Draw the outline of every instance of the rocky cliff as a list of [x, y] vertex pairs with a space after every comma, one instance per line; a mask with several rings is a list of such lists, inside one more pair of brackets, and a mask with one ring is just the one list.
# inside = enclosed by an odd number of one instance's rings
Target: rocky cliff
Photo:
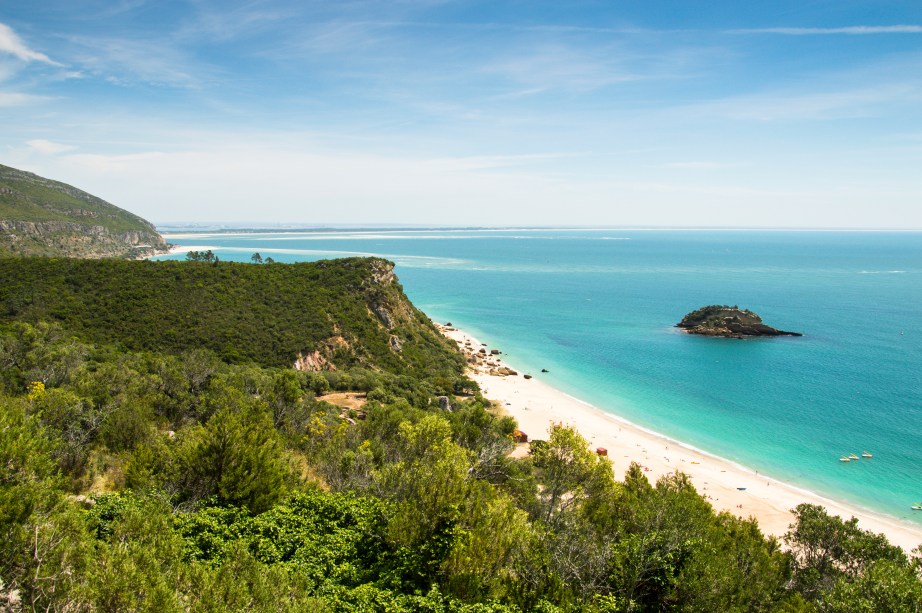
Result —
[[736, 306], [716, 305], [710, 305], [696, 310], [686, 315], [676, 326], [691, 334], [735, 338], [762, 336], [802, 336], [801, 333], [780, 330], [764, 324], [760, 316], [750, 310], [740, 309]]
[[151, 223], [133, 214], [74, 187], [27, 172], [0, 165], [0, 255], [37, 255], [94, 258], [118, 258], [143, 256], [165, 251], [167, 244]]

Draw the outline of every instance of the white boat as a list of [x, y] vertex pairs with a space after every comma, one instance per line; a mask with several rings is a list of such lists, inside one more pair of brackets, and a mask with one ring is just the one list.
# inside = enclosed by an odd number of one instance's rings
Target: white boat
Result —
[[922, 511], [922, 504], [916, 504], [911, 506], [911, 509], [917, 511]]
[[846, 456], [843, 456], [839, 458], [840, 463], [841, 462], [850, 462], [851, 460], [850, 458]]
[[873, 456], [872, 454], [867, 451], [863, 451], [862, 456], [862, 457], [867, 458], [872, 458]]
[[848, 456], [850, 460], [857, 460], [860, 458], [855, 454], [853, 453]]

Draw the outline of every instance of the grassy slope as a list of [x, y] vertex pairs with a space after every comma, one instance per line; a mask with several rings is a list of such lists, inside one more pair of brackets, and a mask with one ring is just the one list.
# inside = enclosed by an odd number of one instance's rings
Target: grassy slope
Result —
[[151, 224], [138, 216], [117, 207], [99, 198], [63, 183], [51, 180], [0, 164], [0, 220], [25, 221], [61, 221], [92, 225], [100, 225], [115, 233], [127, 231], [156, 232]]
[[[152, 224], [133, 214], [72, 186], [9, 167], [0, 165], [0, 222], [33, 223], [39, 226], [22, 227], [14, 225], [9, 231], [0, 230], [0, 257], [28, 255], [82, 257], [133, 257], [139, 253], [138, 245], [152, 245], [159, 249], [164, 248], [165, 243]], [[141, 248], [145, 253], [153, 251]]]

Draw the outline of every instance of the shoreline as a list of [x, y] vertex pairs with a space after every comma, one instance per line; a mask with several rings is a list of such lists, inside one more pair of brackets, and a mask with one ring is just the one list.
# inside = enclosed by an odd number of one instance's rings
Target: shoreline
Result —
[[[752, 517], [756, 519], [763, 534], [781, 538], [794, 520], [791, 510], [802, 502], [824, 506], [828, 513], [847, 519], [855, 516], [861, 529], [885, 534], [892, 544], [901, 546], [908, 554], [922, 543], [922, 528], [806, 490], [643, 427], [564, 392], [532, 376], [526, 380], [524, 373], [505, 363], [501, 355], [490, 355], [492, 349], [458, 328], [436, 324], [442, 333], [455, 342], [468, 359], [470, 376], [478, 383], [484, 396], [500, 406], [503, 411], [517, 420], [519, 429], [528, 435], [529, 440], [546, 438], [552, 423], [573, 426], [589, 443], [591, 448], [602, 447], [606, 449], [617, 479], [622, 481], [631, 461], [640, 464], [653, 485], [662, 476], [678, 471], [687, 474], [699, 493], [707, 498], [716, 512], [726, 511], [743, 518]], [[513, 454], [520, 457], [527, 454], [527, 444], [519, 444]]]

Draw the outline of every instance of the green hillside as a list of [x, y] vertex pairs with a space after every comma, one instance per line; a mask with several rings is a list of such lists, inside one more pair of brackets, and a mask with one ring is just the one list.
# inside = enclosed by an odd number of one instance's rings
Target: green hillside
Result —
[[230, 363], [254, 362], [264, 366], [291, 367], [299, 358], [302, 369], [325, 370], [363, 366], [426, 378], [459, 376], [463, 361], [424, 315], [409, 303], [393, 273], [393, 264], [385, 260], [356, 258], [312, 263], [256, 265], [230, 262], [167, 262], [112, 260], [96, 261], [60, 258], [0, 258], [0, 320], [54, 321], [91, 342], [116, 343], [130, 350], [151, 350], [175, 353], [205, 347]]
[[151, 223], [133, 214], [72, 186], [0, 164], [0, 256], [19, 255], [67, 256], [74, 257], [131, 257], [165, 250], [165, 242]]
[[879, 536], [811, 505], [799, 505], [784, 543], [763, 536], [755, 520], [717, 512], [680, 471], [650, 484], [641, 465], [631, 464], [623, 481], [616, 481], [612, 465], [570, 426], [554, 426], [524, 454], [513, 454], [515, 421], [500, 414], [463, 376], [461, 355], [405, 297], [388, 261], [375, 258], [283, 264], [0, 258], [0, 611], [321, 612], [364, 613], [600, 613], [662, 611], [803, 612], [922, 611], [921, 562]]

